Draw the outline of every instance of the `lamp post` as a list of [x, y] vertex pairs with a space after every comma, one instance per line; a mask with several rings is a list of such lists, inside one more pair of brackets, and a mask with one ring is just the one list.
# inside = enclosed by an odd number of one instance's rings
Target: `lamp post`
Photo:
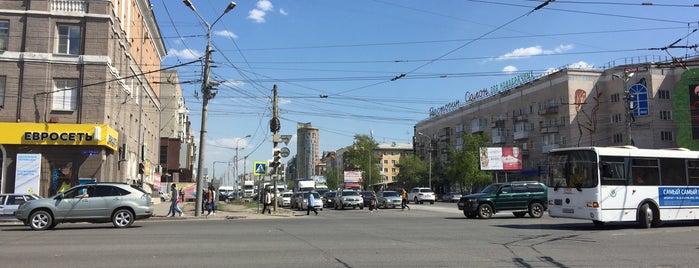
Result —
[[202, 104], [201, 127], [200, 131], [199, 160], [197, 168], [196, 180], [197, 186], [195, 212], [195, 216], [200, 216], [202, 212], [201, 204], [203, 199], [202, 190], [202, 173], [204, 169], [204, 160], [206, 130], [206, 125], [208, 113], [208, 101], [216, 95], [212, 94], [210, 78], [211, 47], [211, 33], [212, 28], [222, 17], [236, 6], [236, 2], [230, 2], [222, 14], [210, 25], [198, 12], [189, 0], [184, 0], [183, 3], [193, 11], [196, 15], [207, 27], [207, 44], [205, 54], [205, 58], [203, 76], [201, 91], [203, 96]]
[[420, 132], [417, 133], [417, 134], [424, 137], [428, 139], [429, 143], [428, 147], [429, 161], [428, 186], [431, 190], [432, 189], [431, 185], [432, 175], [432, 139], [428, 136]]
[[234, 162], [235, 163], [234, 170], [236, 180], [237, 180], [238, 174], [238, 165], [239, 157], [238, 159], [239, 142], [244, 139], [247, 138], [251, 137], [251, 135], [249, 134], [244, 137], [236, 141], [236, 146], [235, 148], [236, 152]]
[[624, 105], [626, 114], [625, 117], [626, 123], [627, 145], [635, 145], [632, 139], [631, 130], [633, 108], [631, 103], [632, 97], [628, 87], [628, 81], [636, 74], [632, 72], [624, 72], [623, 76], [615, 74], [611, 75], [617, 78], [622, 79], [624, 88], [624, 98], [622, 102]]

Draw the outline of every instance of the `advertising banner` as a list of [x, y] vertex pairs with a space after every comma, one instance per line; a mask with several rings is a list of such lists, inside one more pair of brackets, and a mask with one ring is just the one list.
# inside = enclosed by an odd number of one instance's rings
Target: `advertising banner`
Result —
[[480, 147], [479, 152], [480, 166], [481, 170], [520, 170], [522, 167], [522, 158], [519, 147]]
[[344, 178], [343, 182], [346, 183], [357, 183], [362, 181], [361, 171], [344, 171]]
[[26, 193], [39, 195], [39, 190], [41, 163], [41, 154], [17, 154], [15, 181], [15, 186], [14, 193]]

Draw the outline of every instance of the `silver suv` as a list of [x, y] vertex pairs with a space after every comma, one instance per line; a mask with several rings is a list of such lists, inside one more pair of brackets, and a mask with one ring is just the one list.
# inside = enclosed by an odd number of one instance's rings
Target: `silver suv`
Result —
[[134, 221], [151, 217], [153, 213], [152, 197], [139, 186], [120, 183], [95, 183], [75, 186], [63, 192], [48, 198], [28, 201], [19, 206], [14, 216], [35, 230], [45, 230], [54, 228], [58, 223], [75, 222], [90, 222], [97, 223], [112, 222], [116, 228], [125, 228], [131, 226]]
[[334, 205], [336, 210], [339, 209], [344, 209], [348, 207], [357, 208], [363, 209], [364, 205], [363, 199], [361, 195], [357, 191], [353, 190], [342, 190], [337, 192], [335, 199], [335, 203]]

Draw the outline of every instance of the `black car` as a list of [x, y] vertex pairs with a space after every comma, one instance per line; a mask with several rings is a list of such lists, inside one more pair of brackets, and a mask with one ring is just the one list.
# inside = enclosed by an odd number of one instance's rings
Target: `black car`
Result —
[[371, 202], [371, 197], [372, 191], [363, 191], [362, 194], [363, 200], [363, 204], [365, 207], [369, 207]]
[[326, 208], [334, 208], [336, 192], [332, 191], [327, 191], [329, 192], [325, 192], [323, 200], [324, 200], [323, 207]]

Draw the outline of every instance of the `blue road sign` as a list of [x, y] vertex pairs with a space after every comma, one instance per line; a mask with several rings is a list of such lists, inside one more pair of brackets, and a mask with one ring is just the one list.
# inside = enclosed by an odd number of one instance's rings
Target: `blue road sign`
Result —
[[254, 162], [254, 175], [262, 176], [267, 174], [267, 162]]

